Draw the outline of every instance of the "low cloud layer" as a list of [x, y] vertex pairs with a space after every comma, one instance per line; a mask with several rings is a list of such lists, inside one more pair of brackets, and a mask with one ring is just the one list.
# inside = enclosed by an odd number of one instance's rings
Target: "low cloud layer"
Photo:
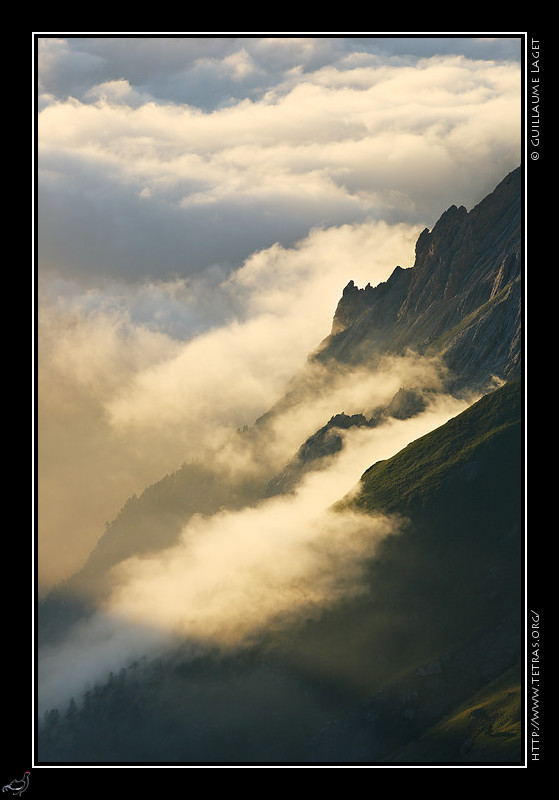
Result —
[[195, 652], [204, 647], [236, 649], [249, 643], [264, 631], [270, 632], [302, 617], [311, 618], [341, 598], [350, 598], [366, 591], [363, 568], [379, 542], [387, 536], [399, 534], [401, 519], [330, 510], [331, 505], [356, 488], [356, 480], [372, 462], [392, 456], [410, 441], [425, 434], [465, 408], [465, 403], [439, 395], [434, 403], [415, 419], [389, 421], [376, 429], [356, 429], [344, 431], [345, 447], [326, 469], [309, 474], [293, 494], [269, 499], [239, 511], [222, 511], [209, 517], [195, 516], [185, 525], [178, 544], [152, 557], [132, 558], [113, 569], [114, 593], [94, 618], [73, 631], [64, 643], [39, 651], [40, 713], [57, 704], [65, 705], [73, 695], [78, 701], [84, 689], [138, 658], [160, 654], [177, 642], [191, 642]]
[[370, 464], [393, 455], [412, 440], [430, 431], [467, 406], [446, 396], [417, 418], [405, 421], [392, 420], [379, 429], [349, 430], [345, 435], [345, 448], [326, 470], [310, 474], [292, 496], [274, 498], [238, 512], [223, 512], [209, 518], [195, 517], [185, 528], [178, 546], [153, 559], [132, 559], [117, 569], [122, 588], [115, 593], [112, 609], [135, 622], [168, 629], [177, 634], [200, 641], [235, 644], [251, 634], [269, 628], [277, 617], [333, 602], [340, 596], [363, 590], [359, 577], [365, 555], [373, 552], [377, 540], [398, 530], [397, 522], [348, 512], [334, 513], [328, 507], [351, 491], [360, 476]]

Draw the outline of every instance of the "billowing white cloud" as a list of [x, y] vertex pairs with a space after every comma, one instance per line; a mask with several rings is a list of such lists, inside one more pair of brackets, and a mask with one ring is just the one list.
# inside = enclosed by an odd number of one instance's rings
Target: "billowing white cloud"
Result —
[[[511, 60], [499, 62], [449, 55], [415, 59], [413, 63], [386, 61], [371, 53], [348, 54], [346, 41], [342, 60], [324, 57], [306, 70], [296, 58], [303, 52], [326, 48], [332, 57], [332, 41], [296, 40], [275, 42], [264, 40], [234, 49], [228, 42], [220, 55], [198, 55], [189, 62], [192, 71], [214, 70], [215, 79], [240, 83], [257, 73], [268, 87], [255, 98], [243, 93], [226, 105], [203, 109], [195, 105], [161, 100], [123, 73], [93, 84], [79, 97], [68, 97], [46, 105], [39, 117], [39, 253], [41, 268], [97, 279], [111, 275], [128, 280], [193, 274], [215, 263], [234, 270], [252, 252], [277, 242], [289, 246], [316, 225], [338, 225], [372, 218], [431, 225], [451, 202], [472, 206], [520, 161], [520, 66]], [[268, 80], [257, 65], [258, 54], [273, 52], [292, 59], [292, 69], [282, 68], [281, 80]], [[49, 55], [56, 45], [66, 56], [68, 44], [55, 42], [47, 46], [45, 73], [49, 74]], [[129, 49], [160, 46], [131, 41]]]
[[371, 463], [391, 456], [412, 440], [430, 431], [466, 407], [466, 403], [443, 397], [419, 417], [404, 421], [391, 421], [377, 429], [356, 429], [345, 432], [345, 448], [327, 470], [310, 474], [293, 495], [276, 497], [238, 512], [222, 512], [208, 518], [197, 516], [185, 527], [178, 545], [152, 558], [131, 559], [116, 569], [119, 585], [110, 603], [112, 612], [148, 627], [163, 628], [199, 641], [214, 641], [235, 644], [272, 623], [275, 617], [305, 608], [334, 602], [342, 592], [347, 595], [364, 590], [358, 579], [366, 556], [372, 553], [378, 539], [398, 531], [398, 522], [382, 517], [371, 517], [350, 512], [332, 512], [328, 507], [352, 490], [358, 478]]
[[[231, 431], [246, 424], [251, 425], [280, 398], [291, 378], [305, 366], [308, 355], [329, 332], [336, 304], [350, 275], [359, 285], [387, 279], [396, 264], [410, 266], [417, 230], [409, 226], [374, 223], [313, 231], [293, 248], [273, 247], [253, 254], [234, 275], [212, 270], [197, 277], [168, 283], [114, 284], [104, 290], [85, 290], [63, 281], [47, 281], [39, 303], [39, 483], [41, 499], [41, 578], [48, 583], [79, 565], [96, 542], [106, 521], [113, 518], [127, 496], [228, 438]], [[350, 386], [360, 386], [358, 405], [383, 401], [398, 389], [400, 376], [381, 384], [370, 380], [350, 384], [344, 375], [338, 398], [328, 395], [311, 405], [303, 415], [295, 413], [289, 423], [290, 438], [281, 435], [276, 464], [279, 468], [305, 438], [337, 411], [350, 410]], [[68, 529], [73, 531], [71, 542], [65, 544]]]

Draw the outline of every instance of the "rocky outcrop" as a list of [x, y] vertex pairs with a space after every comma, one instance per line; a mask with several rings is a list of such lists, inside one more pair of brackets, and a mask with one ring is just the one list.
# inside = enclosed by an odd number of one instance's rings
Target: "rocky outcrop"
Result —
[[377, 407], [368, 418], [361, 414], [348, 415], [344, 412], [333, 415], [329, 421], [306, 440], [294, 456], [279, 473], [270, 480], [266, 488], [265, 498], [294, 491], [308, 472], [327, 468], [331, 462], [331, 458], [342, 450], [344, 443], [342, 431], [355, 427], [365, 427], [374, 428], [388, 418], [401, 420], [410, 418], [424, 410], [428, 402], [428, 393], [424, 393], [414, 388], [405, 388], [401, 387], [387, 405]]
[[296, 454], [286, 465], [283, 470], [270, 481], [266, 488], [265, 497], [270, 497], [294, 491], [304, 476], [310, 471], [314, 471], [325, 468], [329, 465], [331, 457], [337, 454], [343, 448], [343, 438], [339, 431], [355, 427], [369, 426], [369, 422], [362, 414], [348, 415], [343, 412], [333, 416], [325, 425], [308, 438], [301, 446]]

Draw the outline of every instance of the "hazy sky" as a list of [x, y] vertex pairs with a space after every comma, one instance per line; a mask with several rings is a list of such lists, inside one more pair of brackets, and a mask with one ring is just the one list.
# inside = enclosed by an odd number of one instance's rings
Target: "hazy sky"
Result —
[[350, 278], [360, 285], [386, 280], [395, 265], [412, 266], [416, 236], [452, 203], [472, 207], [521, 161], [521, 39], [499, 36], [424, 37], [266, 36], [80, 37], [46, 34], [38, 40], [37, 134], [38, 336], [40, 579], [45, 586], [78, 567], [127, 498], [215, 441], [221, 432], [253, 421], [275, 401], [309, 354], [329, 332], [337, 301]]

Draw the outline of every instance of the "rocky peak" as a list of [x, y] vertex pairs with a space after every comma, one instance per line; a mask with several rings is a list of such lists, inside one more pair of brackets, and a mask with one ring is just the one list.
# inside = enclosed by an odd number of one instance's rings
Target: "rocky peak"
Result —
[[477, 373], [477, 383], [495, 373], [507, 379], [517, 374], [520, 360], [521, 247], [522, 175], [520, 167], [505, 177], [495, 189], [469, 212], [462, 206], [451, 205], [441, 216], [431, 231], [426, 227], [417, 238], [414, 266], [406, 269], [397, 266], [388, 280], [373, 287], [357, 288], [353, 280], [346, 285], [335, 313], [331, 335], [323, 342], [315, 357], [323, 361], [333, 358], [346, 363], [371, 363], [383, 354], [400, 354], [410, 348], [444, 355], [451, 367], [460, 371], [466, 381], [472, 369]]
[[[409, 294], [401, 310], [400, 315], [415, 315], [432, 302], [450, 300], [466, 289], [468, 282], [480, 281], [511, 253], [511, 249], [518, 250], [520, 245], [521, 183], [521, 172], [519, 168], [505, 177], [492, 193], [485, 198], [469, 212], [462, 206], [452, 206], [443, 213], [430, 233], [426, 228], [420, 236], [416, 245], [416, 256]], [[486, 291], [488, 300], [491, 290], [488, 285]]]
[[364, 311], [368, 307], [372, 289], [370, 283], [363, 289], [359, 289], [355, 284], [353, 280], [350, 280], [344, 289], [334, 316], [332, 331], [335, 332], [342, 330]]
[[355, 322], [357, 318], [379, 304], [379, 302], [385, 299], [392, 305], [403, 298], [403, 294], [407, 288], [410, 275], [408, 270], [404, 269], [400, 266], [396, 266], [387, 281], [380, 283], [373, 288], [369, 282], [363, 290], [356, 287], [354, 281], [350, 280], [343, 291], [342, 297], [339, 302], [334, 316], [332, 330], [333, 334], [340, 332]]

